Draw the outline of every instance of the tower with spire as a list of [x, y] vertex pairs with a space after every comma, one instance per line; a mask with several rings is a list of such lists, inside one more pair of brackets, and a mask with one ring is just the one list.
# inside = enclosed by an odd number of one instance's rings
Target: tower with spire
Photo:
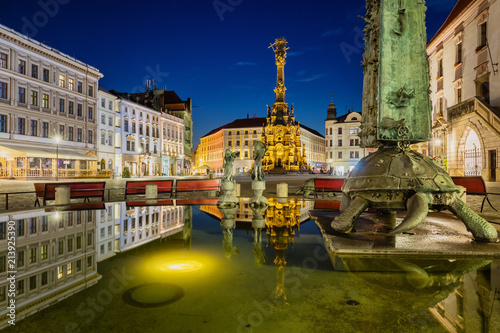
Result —
[[276, 87], [274, 91], [276, 95], [276, 99], [272, 107], [267, 106], [267, 117], [266, 122], [263, 127], [261, 140], [266, 144], [267, 152], [262, 164], [264, 169], [268, 171], [273, 170], [277, 172], [294, 171], [307, 167], [307, 163], [304, 149], [301, 153], [300, 124], [295, 120], [293, 103], [290, 109], [285, 96], [286, 91], [284, 69], [286, 62], [287, 50], [288, 50], [286, 38], [279, 38], [268, 48], [272, 48], [275, 54], [275, 61], [277, 68], [277, 74]]

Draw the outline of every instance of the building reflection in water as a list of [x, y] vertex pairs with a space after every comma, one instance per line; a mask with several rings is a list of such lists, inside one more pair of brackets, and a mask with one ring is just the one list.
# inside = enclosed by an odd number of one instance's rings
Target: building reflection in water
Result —
[[431, 308], [431, 311], [441, 324], [451, 332], [495, 332], [498, 328], [498, 324], [500, 321], [500, 262], [494, 261], [481, 269], [471, 273], [461, 278], [460, 286], [444, 300], [438, 303], [436, 307]]
[[[100, 204], [101, 209], [68, 211], [47, 211], [40, 209], [0, 215], [0, 329], [8, 325], [7, 307], [9, 299], [8, 271], [16, 271], [16, 317], [17, 321], [54, 303], [97, 283], [101, 277], [97, 270], [97, 263], [112, 257], [116, 254], [145, 244], [157, 239], [174, 235], [184, 240], [186, 247], [190, 248], [192, 221], [192, 208], [188, 206], [160, 206], [130, 207], [124, 202]], [[9, 221], [14, 221], [16, 229], [15, 259], [13, 263], [7, 260], [8, 254], [7, 232]]]
[[[491, 312], [494, 308], [493, 299], [500, 277], [499, 272], [492, 273], [493, 262], [482, 258], [458, 259], [410, 259], [401, 255], [396, 255], [388, 259], [381, 259], [377, 257], [351, 255], [344, 258], [333, 257], [336, 270], [349, 272], [352, 282], [369, 303], [373, 303], [375, 311], [373, 317], [386, 327], [393, 327], [410, 325], [417, 322], [431, 312], [441, 325], [451, 332], [490, 332], [486, 322], [492, 321]], [[498, 322], [500, 312], [497, 304], [495, 317]], [[464, 293], [470, 297], [469, 303], [463, 297]], [[465, 325], [464, 323], [473, 321], [475, 325]], [[477, 282], [481, 280], [482, 286]]]

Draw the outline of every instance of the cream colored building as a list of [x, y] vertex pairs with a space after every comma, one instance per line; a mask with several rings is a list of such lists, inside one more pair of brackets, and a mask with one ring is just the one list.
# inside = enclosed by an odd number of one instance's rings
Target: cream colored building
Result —
[[433, 107], [433, 139], [431, 143], [431, 155], [446, 167], [452, 176], [471, 175], [481, 175], [485, 180], [494, 181], [500, 179], [498, 164], [498, 153], [500, 146], [500, 75], [498, 71], [500, 59], [500, 3], [495, 0], [459, 0], [441, 28], [428, 44], [427, 51], [429, 56], [431, 79], [431, 96]]
[[97, 164], [96, 123], [98, 80], [104, 76], [95, 68], [41, 43], [27, 37], [7, 27], [0, 25], [0, 177], [35, 178], [90, 176], [95, 175]]
[[326, 171], [332, 170], [333, 175], [343, 176], [351, 170], [365, 155], [365, 150], [360, 147], [360, 140], [358, 135], [360, 130], [361, 120], [361, 113], [348, 111], [346, 115], [337, 117], [336, 108], [332, 101], [327, 110], [327, 118], [325, 122], [326, 136]]
[[[239, 157], [234, 161], [233, 165], [235, 173], [241, 173], [250, 171], [253, 165], [253, 142], [261, 140], [262, 127], [266, 122], [266, 118], [246, 118], [239, 119], [213, 130], [200, 139], [200, 144], [196, 151], [196, 167], [199, 173], [203, 173], [207, 168], [215, 170], [216, 174], [222, 174], [222, 168], [224, 155], [224, 151], [229, 148], [234, 152], [240, 152]], [[325, 163], [325, 142], [323, 136], [315, 130], [300, 124], [301, 142], [306, 148], [306, 156], [309, 166], [317, 168]]]

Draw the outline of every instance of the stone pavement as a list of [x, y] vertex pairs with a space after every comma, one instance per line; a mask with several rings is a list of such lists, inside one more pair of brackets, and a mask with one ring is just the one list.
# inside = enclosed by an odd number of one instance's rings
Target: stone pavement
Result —
[[[25, 194], [9, 194], [9, 211], [28, 209], [33, 208], [35, 198], [33, 181], [9, 180], [0, 180], [0, 193], [29, 192], [34, 192]], [[304, 174], [293, 175], [270, 175], [266, 177], [266, 189], [264, 196], [271, 198], [276, 196], [276, 185], [283, 182], [289, 184], [289, 195], [293, 197], [307, 179], [322, 177], [328, 178], [330, 176], [315, 174], [316, 175]], [[111, 189], [110, 196], [111, 201], [123, 201], [125, 184], [126, 180], [167, 179], [177, 178], [175, 177], [145, 177], [141, 178], [121, 179], [123, 178], [112, 179], [104, 179], [106, 182], [106, 189]], [[241, 184], [241, 197], [252, 197], [253, 193], [251, 189], [251, 177], [239, 175], [235, 178], [237, 183]], [[480, 214], [486, 219], [491, 222], [500, 230], [500, 212], [496, 212], [485, 202], [484, 214]], [[467, 202], [470, 207], [477, 212], [479, 212], [483, 198], [482, 196], [467, 196]], [[487, 182], [486, 184], [489, 192], [500, 193], [500, 182]], [[500, 195], [490, 195], [490, 200], [495, 208], [500, 209]], [[0, 195], [0, 212], [5, 211], [5, 195]], [[80, 181], [84, 182], [86, 180], [64, 180], [61, 182]], [[88, 181], [103, 181], [103, 179], [88, 179]], [[201, 179], [206, 177], [199, 176], [197, 177], [188, 177]], [[75, 202], [82, 202], [82, 199], [76, 199]], [[330, 200], [339, 200], [338, 197]]]

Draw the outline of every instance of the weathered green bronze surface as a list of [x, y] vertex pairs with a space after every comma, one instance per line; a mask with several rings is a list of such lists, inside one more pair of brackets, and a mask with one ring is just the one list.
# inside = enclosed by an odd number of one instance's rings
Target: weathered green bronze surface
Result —
[[[406, 141], [411, 143], [427, 141], [432, 137], [431, 126], [431, 102], [429, 98], [430, 77], [426, 51], [425, 1], [395, 0], [368, 0], [365, 34], [366, 49], [363, 62], [365, 69], [363, 108], [364, 119], [360, 136], [364, 147], [377, 147], [384, 143]], [[407, 126], [408, 131], [401, 130], [402, 126]]]

